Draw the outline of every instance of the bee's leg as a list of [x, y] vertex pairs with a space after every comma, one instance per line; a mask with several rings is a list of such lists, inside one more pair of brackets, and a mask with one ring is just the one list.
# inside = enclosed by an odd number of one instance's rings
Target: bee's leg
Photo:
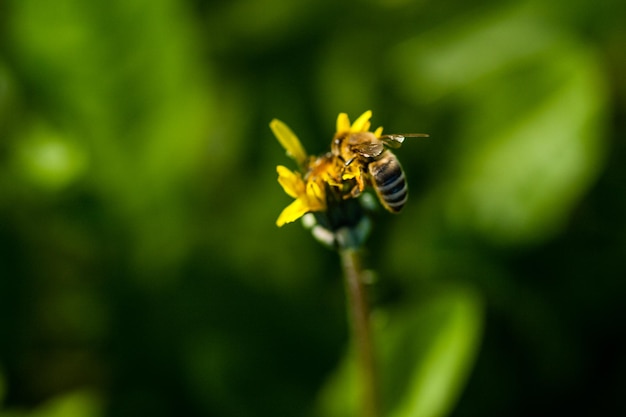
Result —
[[363, 175], [358, 175], [353, 179], [357, 182], [356, 183], [352, 188], [349, 193], [348, 193], [344, 195], [344, 199], [353, 198], [360, 196], [360, 195], [365, 189], [366, 183], [365, 183]]
[[358, 175], [355, 177], [359, 191], [359, 194], [364, 191], [366, 186], [364, 177], [364, 173], [365, 172], [361, 171], [361, 175]]
[[358, 184], [355, 184], [350, 190], [349, 192], [343, 194], [343, 198], [344, 200], [357, 197], [361, 194], [361, 190], [359, 188]]

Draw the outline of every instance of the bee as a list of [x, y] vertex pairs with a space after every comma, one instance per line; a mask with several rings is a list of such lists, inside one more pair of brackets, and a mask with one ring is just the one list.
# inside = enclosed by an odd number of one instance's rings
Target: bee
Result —
[[344, 171], [349, 170], [356, 171], [355, 179], [356, 183], [349, 193], [349, 197], [356, 197], [363, 191], [368, 183], [375, 191], [381, 204], [390, 212], [397, 213], [401, 211], [408, 199], [408, 189], [403, 169], [397, 157], [387, 148], [399, 148], [406, 137], [428, 137], [428, 134], [393, 134], [377, 137], [373, 132], [366, 132], [347, 133], [336, 136], [331, 145], [331, 153], [344, 162]]

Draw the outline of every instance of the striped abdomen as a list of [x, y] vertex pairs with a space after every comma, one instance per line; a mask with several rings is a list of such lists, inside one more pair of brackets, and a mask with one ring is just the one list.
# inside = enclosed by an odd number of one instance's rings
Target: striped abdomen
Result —
[[394, 154], [386, 149], [379, 158], [369, 163], [368, 167], [368, 171], [371, 177], [374, 188], [382, 205], [391, 212], [397, 213], [402, 209], [406, 202], [408, 197], [408, 190], [405, 178], [404, 173], [398, 160]]

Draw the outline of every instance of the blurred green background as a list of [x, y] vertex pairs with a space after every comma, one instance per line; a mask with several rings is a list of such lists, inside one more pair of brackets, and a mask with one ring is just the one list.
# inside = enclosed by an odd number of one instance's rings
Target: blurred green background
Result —
[[0, 416], [346, 416], [351, 414], [347, 328], [342, 279], [336, 254], [320, 246], [298, 223], [278, 229], [273, 222], [291, 200], [277, 185], [275, 165], [290, 163], [267, 126], [274, 116], [289, 124], [311, 154], [327, 151], [338, 112], [346, 112], [353, 118], [373, 109], [373, 127], [383, 125], [387, 133], [429, 132], [431, 139], [412, 139], [396, 152], [407, 173], [411, 199], [401, 216], [377, 212], [365, 259], [376, 280], [371, 288], [383, 377], [384, 408], [388, 416], [430, 416], [625, 415], [626, 382], [624, 311], [626, 235], [626, 145], [626, 4], [622, 1], [481, 1], [179, 0], [3, 0], [0, 9]]

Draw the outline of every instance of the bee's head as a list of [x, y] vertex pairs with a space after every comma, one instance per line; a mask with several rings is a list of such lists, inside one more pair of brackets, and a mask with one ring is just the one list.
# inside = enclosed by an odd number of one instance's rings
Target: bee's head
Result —
[[336, 134], [331, 143], [331, 153], [336, 156], [341, 156], [342, 154], [342, 145], [346, 139], [349, 133], [350, 132], [341, 132]]

